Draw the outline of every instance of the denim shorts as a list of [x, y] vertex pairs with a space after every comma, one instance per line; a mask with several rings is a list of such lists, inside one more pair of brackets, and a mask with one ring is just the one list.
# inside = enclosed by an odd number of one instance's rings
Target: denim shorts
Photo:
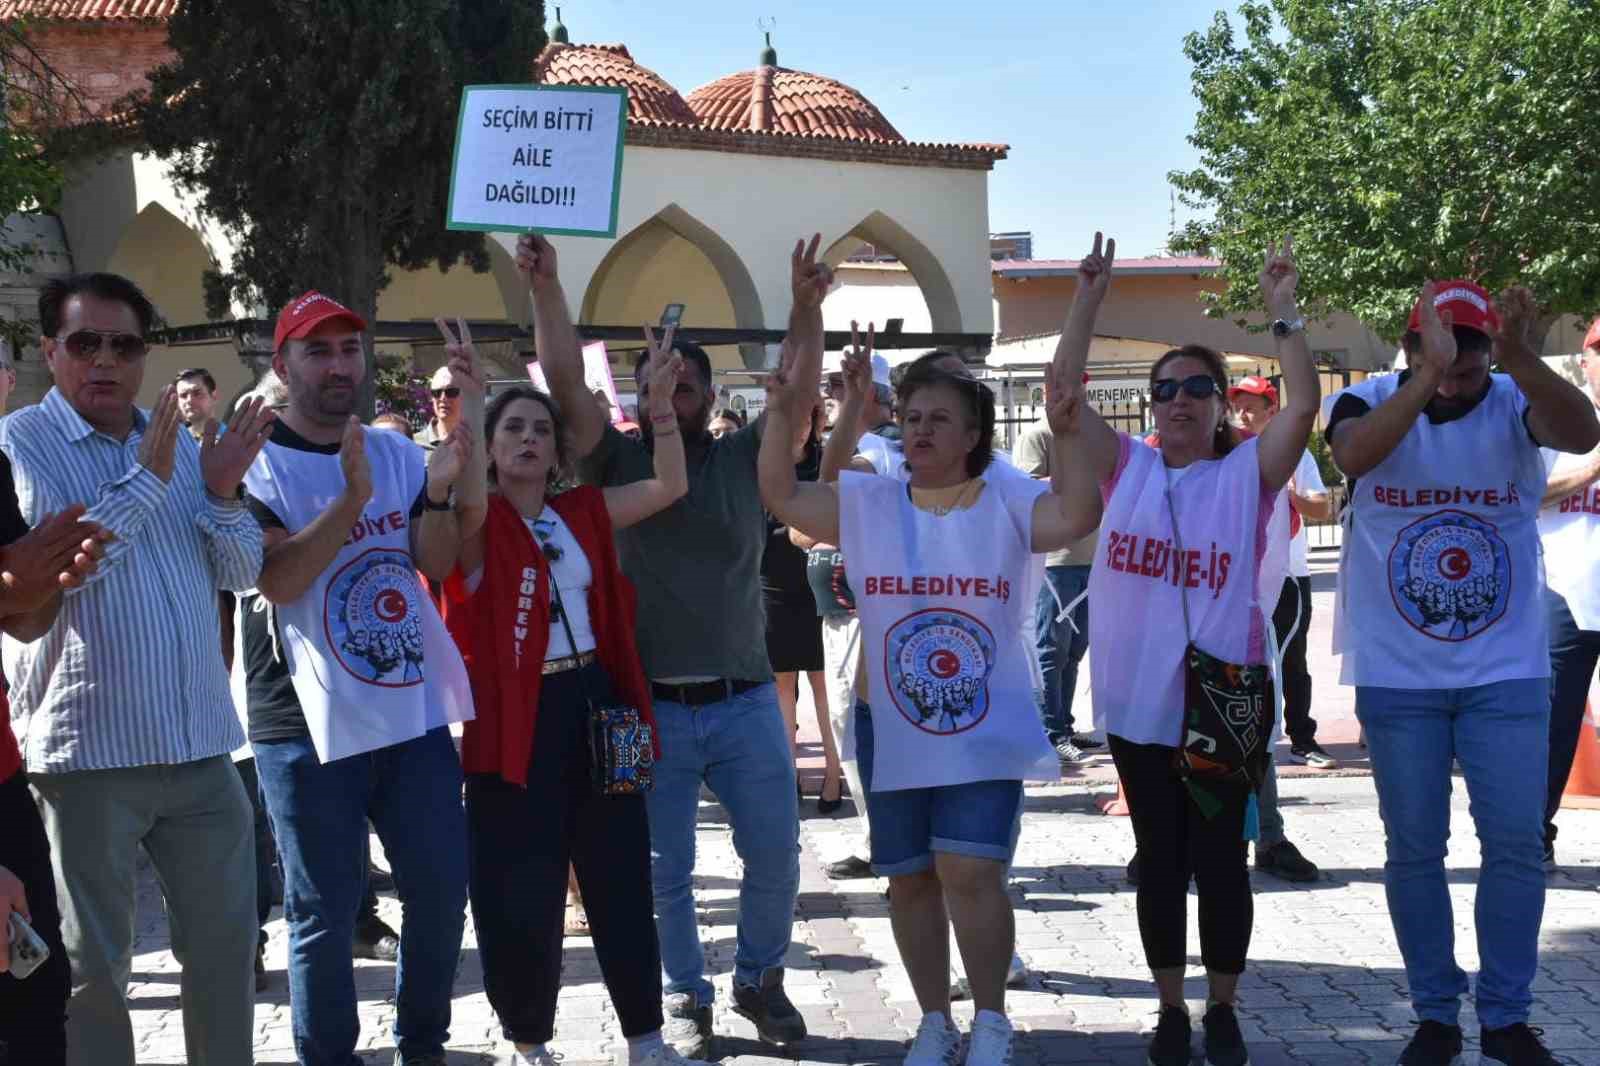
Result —
[[1021, 780], [987, 780], [954, 785], [886, 791], [871, 791], [874, 745], [871, 715], [866, 703], [856, 703], [856, 752], [862, 780], [868, 783], [867, 811], [873, 873], [883, 877], [918, 873], [932, 868], [934, 851], [995, 860], [1010, 865], [1020, 830], [1023, 788]]

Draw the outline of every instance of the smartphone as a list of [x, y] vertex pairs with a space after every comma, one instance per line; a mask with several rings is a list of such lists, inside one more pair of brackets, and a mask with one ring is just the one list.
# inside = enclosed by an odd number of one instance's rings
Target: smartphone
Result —
[[685, 308], [683, 303], [669, 303], [665, 307], [661, 316], [660, 325], [663, 328], [680, 325]]
[[9, 973], [16, 979], [24, 979], [37, 970], [48, 958], [50, 954], [48, 946], [19, 912], [12, 912], [9, 916], [10, 938], [9, 961]]

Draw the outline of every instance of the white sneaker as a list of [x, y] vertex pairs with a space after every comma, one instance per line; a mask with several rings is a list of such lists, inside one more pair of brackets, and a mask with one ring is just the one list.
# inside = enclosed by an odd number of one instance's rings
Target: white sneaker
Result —
[[635, 1060], [629, 1059], [625, 1050], [621, 1062], [625, 1066], [711, 1066], [705, 1060], [685, 1058], [670, 1046], [663, 1044], [654, 1048], [641, 1059]]
[[547, 1045], [539, 1045], [533, 1052], [526, 1052], [514, 1048], [508, 1066], [559, 1066], [559, 1060], [554, 1053], [550, 1052]]
[[946, 1016], [937, 1012], [930, 1012], [923, 1017], [902, 1066], [955, 1066], [961, 1043], [961, 1033]]
[[971, 1030], [965, 1066], [1011, 1066], [1014, 1030], [1006, 1017], [984, 1010], [975, 1020]]
[[1019, 954], [1014, 952], [1009, 967], [1006, 982], [1006, 988], [1017, 988], [1025, 984], [1028, 974], [1027, 967]]

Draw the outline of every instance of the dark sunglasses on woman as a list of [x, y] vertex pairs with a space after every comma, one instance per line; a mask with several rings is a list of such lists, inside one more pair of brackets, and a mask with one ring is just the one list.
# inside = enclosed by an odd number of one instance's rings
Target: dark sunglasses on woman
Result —
[[434, 399], [438, 399], [442, 397], [455, 398], [459, 397], [461, 391], [460, 387], [452, 386], [442, 388], [429, 390], [430, 394]]
[[1171, 402], [1177, 395], [1180, 389], [1196, 400], [1202, 400], [1218, 392], [1215, 380], [1210, 375], [1200, 374], [1181, 379], [1160, 379], [1153, 383], [1151, 390], [1153, 402], [1161, 404]]
[[109, 342], [110, 350], [119, 361], [125, 364], [137, 362], [147, 354], [148, 346], [145, 340], [136, 334], [82, 329], [58, 339], [68, 354], [74, 359], [83, 360], [93, 359], [100, 352], [103, 342]]

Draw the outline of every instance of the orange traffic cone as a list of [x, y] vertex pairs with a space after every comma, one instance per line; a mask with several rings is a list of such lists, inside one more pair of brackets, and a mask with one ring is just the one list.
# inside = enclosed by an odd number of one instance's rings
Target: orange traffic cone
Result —
[[1571, 771], [1564, 789], [1561, 806], [1565, 808], [1600, 808], [1600, 740], [1596, 739], [1592, 706], [1587, 706]]
[[1117, 786], [1117, 790], [1114, 796], [1103, 794], [1098, 795], [1094, 798], [1096, 804], [1102, 814], [1112, 816], [1128, 816], [1130, 812], [1124, 788], [1119, 775]]

